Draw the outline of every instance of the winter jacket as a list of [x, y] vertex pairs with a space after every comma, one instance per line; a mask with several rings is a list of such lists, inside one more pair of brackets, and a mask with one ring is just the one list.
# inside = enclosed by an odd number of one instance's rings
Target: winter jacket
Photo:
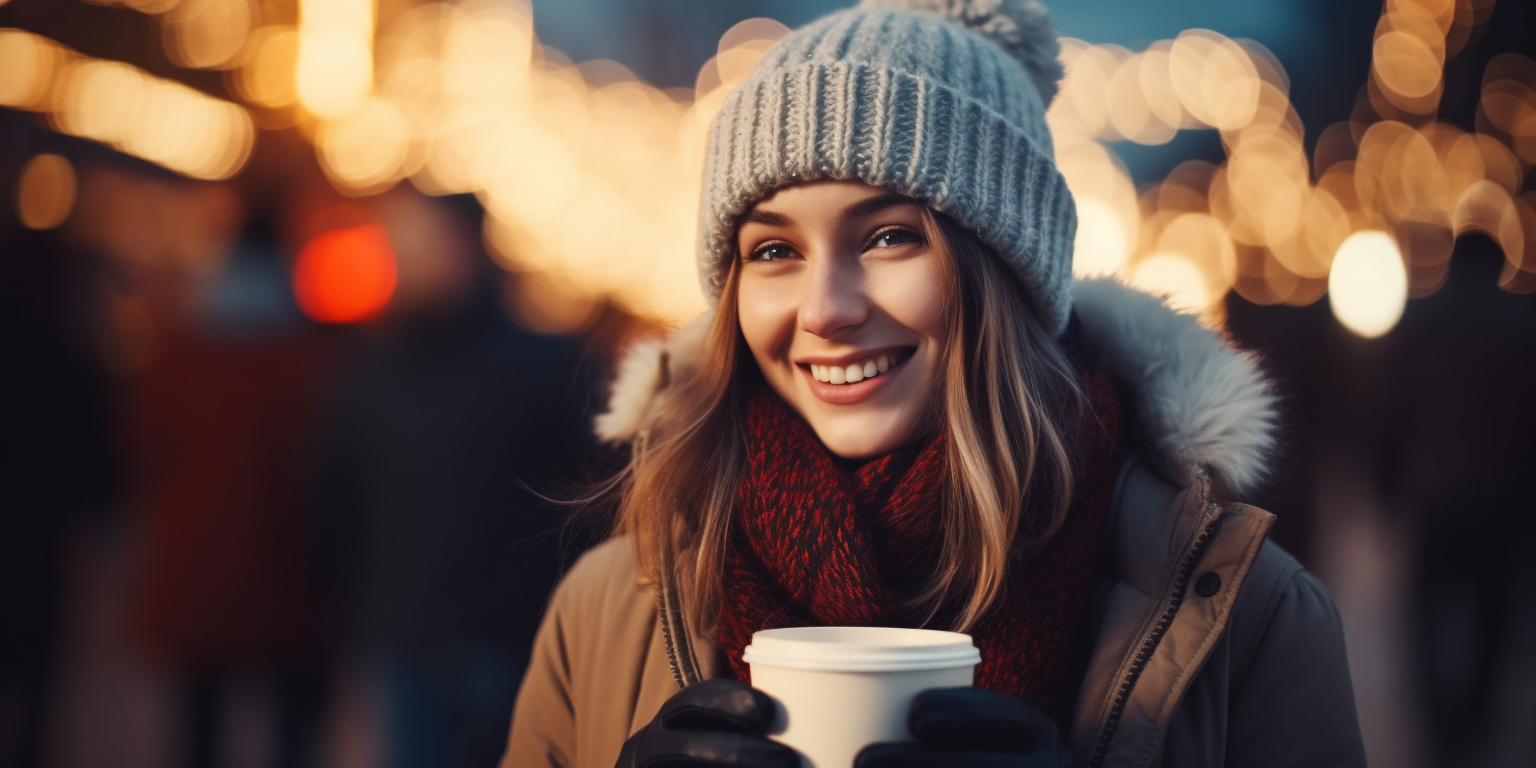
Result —
[[[1111, 501], [1110, 549], [1099, 575], [1093, 644], [1067, 740], [1084, 766], [1203, 768], [1207, 766], [1357, 766], [1365, 764], [1338, 613], [1323, 587], [1289, 555], [1265, 538], [1274, 516], [1254, 507], [1215, 498], [1212, 479], [1240, 494], [1260, 480], [1275, 428], [1274, 399], [1253, 358], [1231, 348], [1216, 334], [1151, 297], [1110, 281], [1083, 281], [1074, 288], [1074, 311], [1083, 337], [1129, 395], [1133, 429]], [[673, 585], [642, 579], [629, 539], [617, 537], [582, 557], [552, 597], [518, 699], [502, 768], [609, 768], [627, 736], [651, 720], [663, 702], [681, 687], [720, 674], [713, 639], [695, 634], [682, 622]], [[597, 425], [605, 438], [624, 438], [642, 427], [651, 401], [664, 395], [662, 366], [687, 365], [696, 332], [685, 329], [664, 345], [634, 354], [621, 372], [609, 413]]]

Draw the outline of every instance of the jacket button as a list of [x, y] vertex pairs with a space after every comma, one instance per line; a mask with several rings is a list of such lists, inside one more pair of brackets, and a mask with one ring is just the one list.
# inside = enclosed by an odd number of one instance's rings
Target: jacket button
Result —
[[1195, 585], [1195, 593], [1202, 598], [1208, 598], [1214, 596], [1220, 589], [1222, 584], [1220, 576], [1211, 570], [1201, 575], [1198, 579]]

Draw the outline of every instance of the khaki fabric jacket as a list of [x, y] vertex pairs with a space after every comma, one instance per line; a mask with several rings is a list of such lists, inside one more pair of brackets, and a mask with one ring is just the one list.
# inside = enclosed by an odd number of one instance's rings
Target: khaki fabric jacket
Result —
[[[1113, 282], [1080, 283], [1074, 297], [1082, 332], [1135, 397], [1141, 446], [1127, 453], [1111, 499], [1112, 553], [1100, 575], [1093, 646], [1067, 739], [1083, 766], [1356, 766], [1365, 764], [1339, 618], [1333, 603], [1316, 579], [1266, 537], [1274, 516], [1254, 507], [1213, 498], [1211, 472], [1229, 488], [1243, 488], [1260, 475], [1274, 420], [1272, 396], [1251, 358], [1231, 350], [1218, 337], [1152, 299]], [[675, 589], [641, 578], [630, 540], [620, 536], [584, 555], [553, 594], [516, 705], [502, 768], [611, 768], [626, 737], [650, 721], [665, 700], [688, 684], [716, 675], [714, 640], [693, 635], [682, 623]], [[675, 339], [651, 358], [658, 366], [686, 364], [686, 347]], [[624, 399], [625, 377], [645, 367], [631, 364], [613, 398]], [[621, 418], [643, 426], [643, 414]]]

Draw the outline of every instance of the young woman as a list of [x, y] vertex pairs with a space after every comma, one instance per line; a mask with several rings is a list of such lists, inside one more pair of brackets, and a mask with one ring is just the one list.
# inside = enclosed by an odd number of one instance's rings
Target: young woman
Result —
[[664, 343], [635, 350], [624, 365], [599, 433], [632, 444], [632, 462], [617, 482], [617, 534], [581, 559], [552, 598], [518, 702], [503, 767], [798, 766], [798, 755], [762, 735], [772, 706], [750, 683], [741, 652], [757, 629], [806, 625], [928, 626], [970, 632], [983, 655], [974, 688], [926, 692], [909, 712], [914, 741], [866, 748], [859, 766], [1078, 766], [1363, 765], [1339, 618], [1320, 584], [1265, 538], [1272, 516], [1216, 495], [1249, 491], [1261, 479], [1275, 424], [1273, 397], [1252, 359], [1157, 300], [1110, 281], [1071, 282], [1075, 208], [1053, 159], [1044, 113], [1061, 75], [1054, 32], [1033, 0], [870, 0], [791, 33], [727, 100], [711, 131], [702, 216], [701, 271], [714, 310]]

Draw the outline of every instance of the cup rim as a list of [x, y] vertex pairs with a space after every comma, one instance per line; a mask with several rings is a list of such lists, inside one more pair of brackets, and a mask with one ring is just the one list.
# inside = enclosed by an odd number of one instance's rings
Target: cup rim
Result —
[[974, 666], [981, 661], [980, 653], [968, 634], [938, 630], [879, 627], [797, 627], [758, 631], [743, 652], [743, 660], [749, 665], [802, 670], [862, 672], [896, 671], [917, 671]]

